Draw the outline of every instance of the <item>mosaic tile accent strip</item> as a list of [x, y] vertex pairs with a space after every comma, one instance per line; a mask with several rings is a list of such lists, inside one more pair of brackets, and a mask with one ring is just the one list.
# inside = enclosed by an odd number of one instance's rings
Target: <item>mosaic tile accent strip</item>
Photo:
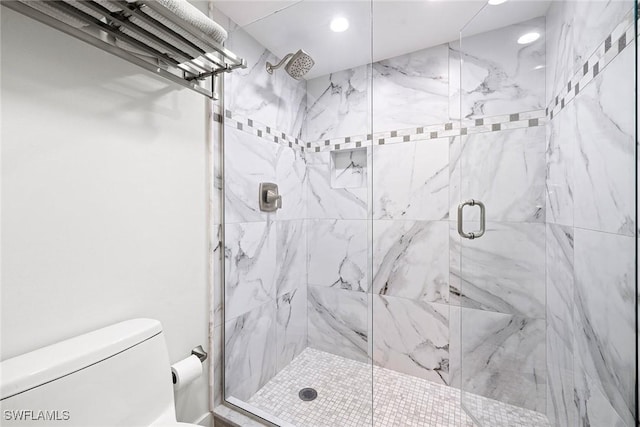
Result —
[[427, 126], [382, 132], [371, 134], [337, 138], [306, 143], [307, 150], [314, 152], [331, 151], [343, 149], [351, 149], [365, 146], [390, 144], [417, 141], [427, 141], [435, 139], [489, 132], [494, 132], [531, 127], [542, 126], [546, 123], [545, 110], [534, 110], [534, 111], [486, 117], [481, 119], [465, 120]]
[[[269, 142], [276, 143], [305, 151], [305, 147], [303, 141], [298, 138], [289, 135], [264, 124], [249, 118], [238, 115], [229, 110], [225, 110], [224, 117], [219, 117], [224, 124], [245, 132], [259, 137]], [[216, 117], [214, 112], [214, 121]]]
[[[461, 394], [460, 390], [390, 370], [345, 358], [313, 349], [307, 348], [294, 360], [253, 396], [249, 399], [248, 404], [274, 415], [280, 419], [301, 427], [359, 427], [366, 426], [393, 427], [433, 426], [444, 427], [471, 427], [476, 425], [463, 409], [461, 403], [470, 410], [476, 420], [485, 426], [500, 427], [545, 427], [549, 425], [545, 415], [468, 393]], [[306, 402], [299, 399], [298, 392], [305, 387], [314, 387], [318, 392], [318, 396], [314, 401]]]
[[235, 115], [229, 110], [225, 110], [224, 117], [221, 113], [214, 110], [214, 121], [220, 122], [239, 130], [260, 137], [266, 141], [280, 144], [304, 151], [319, 152], [326, 151], [347, 150], [374, 145], [382, 145], [406, 142], [425, 141], [456, 136], [540, 126], [545, 125], [545, 110], [540, 110], [487, 117], [480, 119], [457, 121], [421, 127], [387, 131], [371, 134], [342, 137], [311, 142], [304, 142], [298, 138], [292, 137], [252, 119]]
[[627, 47], [631, 44], [635, 37], [634, 10], [631, 10], [617, 26], [613, 31], [598, 47], [585, 63], [575, 72], [573, 76], [558, 95], [554, 97], [546, 109], [546, 114], [551, 120], [558, 114], [589, 84], [593, 81], [596, 76], [604, 70], [606, 66], [622, 52]]

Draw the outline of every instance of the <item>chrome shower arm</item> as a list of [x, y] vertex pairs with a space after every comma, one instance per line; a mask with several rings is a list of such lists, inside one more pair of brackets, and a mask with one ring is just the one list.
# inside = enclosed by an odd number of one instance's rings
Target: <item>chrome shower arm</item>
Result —
[[280, 68], [289, 58], [293, 56], [293, 53], [288, 53], [278, 64], [274, 65], [269, 62], [266, 63], [266, 69], [269, 74], [273, 74], [273, 70]]

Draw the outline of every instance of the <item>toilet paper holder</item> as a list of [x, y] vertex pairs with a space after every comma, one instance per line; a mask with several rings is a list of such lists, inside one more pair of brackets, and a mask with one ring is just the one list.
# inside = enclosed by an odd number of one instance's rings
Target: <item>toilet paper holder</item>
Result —
[[208, 355], [208, 354], [203, 348], [201, 345], [198, 346], [192, 349], [191, 354], [197, 356], [201, 362], [203, 362], [207, 359]]

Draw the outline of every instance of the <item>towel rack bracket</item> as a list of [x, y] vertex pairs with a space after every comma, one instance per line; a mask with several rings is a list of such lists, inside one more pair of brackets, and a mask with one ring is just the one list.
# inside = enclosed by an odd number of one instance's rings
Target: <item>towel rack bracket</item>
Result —
[[[246, 61], [227, 49], [207, 35], [194, 28], [191, 24], [163, 10], [151, 0], [143, 0], [131, 3], [125, 1], [109, 0], [110, 4], [117, 7], [106, 8], [103, 4], [90, 0], [83, 0], [84, 9], [59, 0], [46, 1], [46, 7], [41, 6], [36, 8], [20, 0], [2, 0], [0, 4], [56, 29], [147, 70], [172, 82], [215, 100], [219, 98], [214, 89], [216, 85], [216, 78], [223, 73], [228, 73], [239, 68], [246, 68]], [[171, 27], [143, 12], [144, 5], [160, 15], [172, 24]], [[207, 88], [206, 79], [211, 79], [210, 89]], [[65, 22], [66, 17], [71, 17], [72, 22]]]

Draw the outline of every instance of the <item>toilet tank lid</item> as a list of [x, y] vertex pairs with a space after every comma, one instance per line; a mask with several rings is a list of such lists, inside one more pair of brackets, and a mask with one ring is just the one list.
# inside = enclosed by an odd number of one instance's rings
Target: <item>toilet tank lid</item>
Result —
[[159, 321], [151, 319], [134, 319], [119, 323], [60, 342], [4, 361], [0, 362], [0, 400], [4, 399], [67, 375], [113, 356], [162, 332], [162, 328]]

